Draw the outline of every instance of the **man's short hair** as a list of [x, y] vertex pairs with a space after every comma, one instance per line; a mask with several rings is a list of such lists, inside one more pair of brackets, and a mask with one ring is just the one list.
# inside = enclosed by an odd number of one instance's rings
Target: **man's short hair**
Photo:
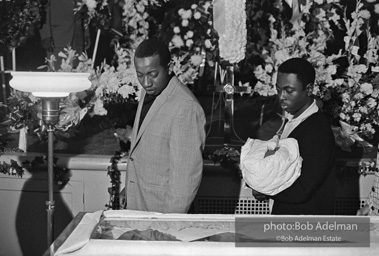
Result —
[[145, 40], [139, 44], [135, 52], [134, 58], [135, 57], [140, 58], [151, 57], [157, 55], [160, 57], [160, 64], [165, 67], [168, 65], [171, 59], [171, 55], [169, 50], [166, 44], [159, 40], [155, 38], [151, 38]]
[[315, 70], [311, 63], [306, 60], [302, 58], [291, 58], [282, 63], [279, 67], [278, 70], [279, 73], [291, 74], [295, 74], [297, 75], [297, 79], [302, 83], [304, 89], [309, 84], [314, 84], [315, 80]]

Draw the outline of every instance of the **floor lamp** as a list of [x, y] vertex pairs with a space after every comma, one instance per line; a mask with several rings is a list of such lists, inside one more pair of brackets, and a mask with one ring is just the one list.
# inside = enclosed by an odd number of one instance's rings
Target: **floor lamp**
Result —
[[42, 120], [47, 129], [48, 135], [48, 201], [46, 201], [47, 213], [47, 241], [49, 248], [53, 241], [53, 222], [54, 210], [53, 187], [53, 170], [54, 166], [53, 159], [53, 133], [56, 125], [59, 121], [59, 103], [61, 98], [67, 97], [70, 93], [75, 92], [83, 91], [89, 88], [91, 84], [89, 77], [90, 73], [53, 72], [11, 72], [12, 78], [9, 83], [11, 87], [17, 90], [31, 93], [35, 96], [41, 98], [42, 102]]

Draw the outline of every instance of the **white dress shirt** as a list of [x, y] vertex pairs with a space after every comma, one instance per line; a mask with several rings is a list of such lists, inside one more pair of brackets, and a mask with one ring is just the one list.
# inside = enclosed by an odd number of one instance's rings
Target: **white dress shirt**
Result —
[[313, 102], [302, 114], [295, 118], [293, 118], [293, 115], [288, 114], [290, 113], [285, 112], [285, 116], [288, 120], [288, 121], [284, 127], [282, 134], [280, 137], [282, 139], [287, 138], [290, 133], [302, 122], [310, 116], [318, 111], [319, 109], [317, 105], [315, 100], [313, 100]]

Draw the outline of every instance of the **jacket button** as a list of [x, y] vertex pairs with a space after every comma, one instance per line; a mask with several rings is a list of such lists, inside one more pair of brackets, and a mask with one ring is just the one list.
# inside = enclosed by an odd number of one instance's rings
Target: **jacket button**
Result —
[[372, 192], [375, 192], [375, 187], [372, 187]]

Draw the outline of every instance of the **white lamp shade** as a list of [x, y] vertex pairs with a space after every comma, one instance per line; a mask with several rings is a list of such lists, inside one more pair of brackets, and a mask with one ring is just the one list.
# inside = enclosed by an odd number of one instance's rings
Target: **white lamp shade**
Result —
[[91, 86], [91, 82], [89, 79], [90, 73], [59, 72], [19, 72], [11, 72], [12, 78], [9, 83], [11, 87], [17, 90], [27, 92], [31, 92], [34, 96], [41, 97], [65, 97], [69, 95], [69, 93], [83, 91], [87, 89]]

